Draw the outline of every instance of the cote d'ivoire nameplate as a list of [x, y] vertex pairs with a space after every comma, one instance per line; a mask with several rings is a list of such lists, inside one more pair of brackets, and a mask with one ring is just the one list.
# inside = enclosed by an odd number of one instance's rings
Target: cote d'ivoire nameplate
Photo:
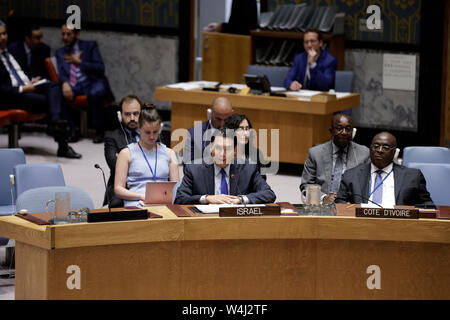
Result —
[[357, 207], [355, 212], [355, 216], [358, 217], [381, 218], [387, 218], [408, 219], [419, 219], [419, 209], [384, 208], [365, 208]]

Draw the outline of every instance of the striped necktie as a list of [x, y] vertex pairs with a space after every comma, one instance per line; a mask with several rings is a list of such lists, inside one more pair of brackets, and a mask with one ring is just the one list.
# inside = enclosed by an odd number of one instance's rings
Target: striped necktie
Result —
[[23, 81], [18, 74], [16, 70], [12, 64], [10, 59], [9, 56], [10, 55], [8, 52], [4, 51], [2, 53], [4, 56], [8, 66], [11, 72], [17, 81], [19, 86], [21, 86], [25, 85]]
[[[71, 63], [70, 66], [70, 77], [69, 82], [72, 87], [76, 86], [77, 82], [77, 66], [73, 63]], [[72, 49], [71, 54], [74, 54], [74, 52]]]

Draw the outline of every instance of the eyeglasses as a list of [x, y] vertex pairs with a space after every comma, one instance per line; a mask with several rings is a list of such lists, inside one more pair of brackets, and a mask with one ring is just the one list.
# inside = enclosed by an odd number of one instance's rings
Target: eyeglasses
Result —
[[310, 43], [313, 44], [317, 43], [319, 41], [316, 39], [312, 39], [314, 40], [304, 40], [303, 43], [306, 44]]
[[235, 130], [239, 132], [246, 131], [246, 132], [250, 131], [250, 127], [246, 126], [248, 127], [239, 127]]
[[387, 152], [395, 148], [393, 147], [391, 147], [387, 145], [382, 145], [375, 143], [370, 146], [372, 150], [378, 151], [380, 148], [381, 146], [381, 149], [385, 152]]
[[354, 127], [348, 126], [345, 127], [339, 126], [335, 127], [334, 126], [334, 130], [335, 130], [339, 133], [343, 132], [344, 130], [348, 132], [352, 132], [353, 128]]

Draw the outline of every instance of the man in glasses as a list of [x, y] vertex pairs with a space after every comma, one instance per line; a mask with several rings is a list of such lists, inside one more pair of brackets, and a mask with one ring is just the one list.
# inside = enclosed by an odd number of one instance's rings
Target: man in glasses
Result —
[[121, 110], [118, 113], [118, 119], [121, 127], [106, 133], [104, 147], [105, 157], [110, 169], [110, 177], [108, 182], [103, 205], [107, 204], [107, 193], [111, 202], [111, 207], [123, 207], [123, 200], [116, 197], [114, 191], [115, 170], [117, 157], [121, 150], [127, 146], [128, 144], [138, 142], [140, 138], [140, 134], [138, 128], [138, 122], [140, 113], [142, 108], [142, 104], [138, 97], [134, 95], [128, 95], [121, 100], [120, 105]]
[[393, 163], [395, 152], [397, 145], [396, 138], [391, 134], [387, 132], [381, 132], [373, 138], [370, 148], [370, 153], [371, 163], [358, 166], [345, 172], [342, 178], [340, 187], [336, 201], [336, 203], [361, 203], [374, 202], [383, 207], [392, 207], [395, 205], [434, 205], [426, 186], [426, 182], [424, 177], [420, 170], [406, 167]]
[[318, 30], [310, 29], [305, 32], [303, 39], [303, 43], [305, 51], [297, 55], [294, 59], [293, 67], [288, 74], [284, 82], [284, 85], [286, 89], [294, 91], [304, 89], [325, 91], [334, 88], [337, 59], [326, 50], [322, 50], [323, 44], [322, 36]]
[[181, 184], [177, 190], [175, 201], [176, 204], [238, 204], [273, 203], [276, 197], [273, 191], [259, 173], [256, 164], [242, 163], [233, 160], [236, 149], [237, 139], [234, 135], [234, 130], [221, 128], [223, 129], [216, 130], [211, 138], [210, 149], [213, 163], [189, 164], [184, 165], [184, 176]]
[[301, 193], [306, 192], [306, 184], [317, 184], [321, 185], [322, 199], [322, 203], [330, 203], [335, 201], [338, 192], [342, 174], [347, 170], [363, 163], [369, 163], [369, 150], [366, 146], [360, 145], [352, 141], [353, 127], [352, 118], [348, 115], [340, 113], [333, 116], [329, 130], [332, 136], [331, 140], [322, 144], [310, 148], [307, 159], [304, 166], [300, 188]]

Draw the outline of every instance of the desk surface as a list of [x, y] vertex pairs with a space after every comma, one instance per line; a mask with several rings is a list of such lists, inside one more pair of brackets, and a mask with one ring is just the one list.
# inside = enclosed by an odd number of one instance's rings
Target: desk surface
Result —
[[46, 249], [52, 249], [130, 243], [140, 243], [164, 241], [170, 241], [242, 239], [341, 239], [387, 241], [450, 243], [450, 220], [434, 219], [405, 220], [399, 219], [359, 218], [344, 216], [319, 216], [315, 217], [307, 216], [253, 217], [222, 218], [213, 215], [179, 218], [165, 206], [148, 207], [149, 210], [162, 216], [163, 218], [129, 221], [40, 226], [15, 216], [0, 217], [0, 235]]

